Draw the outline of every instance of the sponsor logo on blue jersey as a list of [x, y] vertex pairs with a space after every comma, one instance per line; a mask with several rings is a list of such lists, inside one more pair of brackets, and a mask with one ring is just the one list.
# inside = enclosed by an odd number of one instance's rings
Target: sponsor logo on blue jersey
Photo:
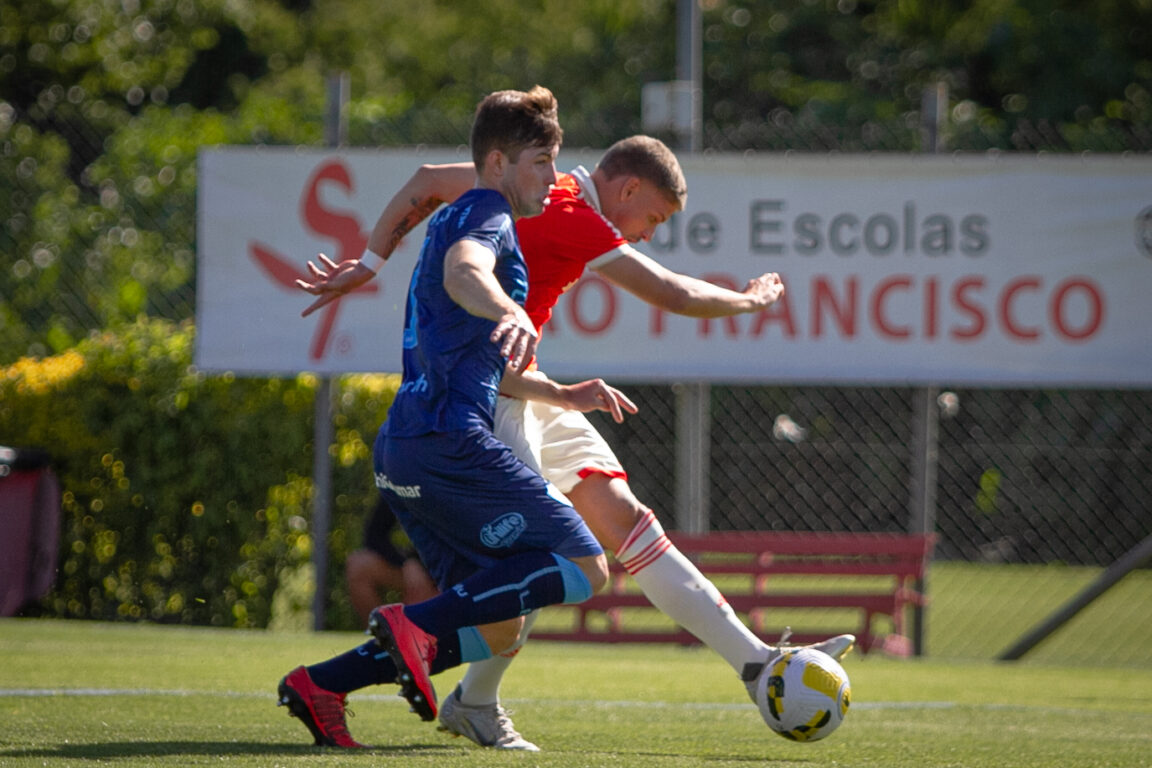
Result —
[[481, 542], [488, 548], [505, 548], [509, 546], [523, 533], [527, 526], [524, 517], [519, 513], [512, 512], [506, 514], [483, 526], [480, 533]]
[[414, 381], [407, 381], [403, 383], [399, 389], [397, 394], [413, 393], [428, 394], [429, 386], [425, 373], [421, 373], [419, 377]]
[[385, 490], [389, 490], [404, 498], [421, 498], [421, 490], [419, 485], [403, 485], [395, 484], [383, 473], [375, 473], [375, 484], [378, 489]]

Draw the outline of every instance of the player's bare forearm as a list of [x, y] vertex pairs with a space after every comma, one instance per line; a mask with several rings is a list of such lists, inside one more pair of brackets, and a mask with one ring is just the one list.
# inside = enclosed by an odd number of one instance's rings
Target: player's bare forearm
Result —
[[672, 313], [698, 318], [717, 318], [758, 311], [770, 305], [783, 295], [784, 286], [777, 273], [767, 273], [749, 281], [743, 290], [737, 290], [672, 271], [637, 251], [631, 251], [597, 269], [599, 274], [653, 306]]
[[683, 275], [676, 275], [677, 290], [672, 294], [673, 298], [660, 308], [685, 316], [700, 318], [718, 318], [758, 311], [770, 305], [783, 295], [783, 285], [778, 275], [773, 273], [755, 278], [747, 283], [742, 291]]
[[468, 163], [421, 166], [388, 203], [378, 219], [368, 240], [367, 248], [385, 259], [389, 258], [403, 238], [439, 207], [443, 203], [453, 200], [476, 184], [474, 167]]
[[381, 216], [371, 234], [368, 243], [368, 249], [386, 259], [394, 252], [404, 238], [445, 201], [435, 196], [428, 196], [423, 198], [415, 197], [410, 198], [407, 203], [408, 209], [398, 214], [400, 219], [395, 220], [396, 211], [390, 216], [387, 209]]
[[601, 379], [592, 379], [569, 385], [559, 384], [536, 369], [517, 375], [511, 372], [502, 379], [500, 390], [503, 394], [522, 399], [540, 401], [566, 409], [584, 412], [603, 411], [610, 413], [617, 424], [623, 421], [625, 412], [635, 414], [639, 408], [627, 396]]
[[518, 399], [538, 401], [555, 405], [560, 405], [561, 399], [559, 393], [560, 385], [537, 370], [529, 370], [518, 373], [507, 370], [501, 381], [499, 390], [501, 394]]
[[689, 317], [702, 318], [718, 318], [759, 311], [769, 306], [784, 294], [784, 285], [777, 274], [769, 273], [750, 280], [741, 291], [699, 279], [675, 273], [664, 288], [657, 301], [649, 302], [664, 310]]

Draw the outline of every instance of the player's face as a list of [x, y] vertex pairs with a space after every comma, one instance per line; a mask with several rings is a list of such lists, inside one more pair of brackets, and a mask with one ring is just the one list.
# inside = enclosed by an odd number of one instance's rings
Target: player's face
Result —
[[625, 193], [611, 210], [606, 209], [605, 214], [616, 227], [624, 238], [631, 242], [648, 241], [653, 237], [656, 227], [679, 210], [679, 205], [671, 201], [650, 181], [633, 178], [631, 185], [625, 185]]
[[508, 201], [516, 218], [536, 216], [543, 211], [550, 191], [556, 180], [555, 160], [559, 150], [559, 146], [554, 145], [549, 147], [530, 147], [521, 151], [517, 157], [513, 158], [503, 179], [502, 192]]

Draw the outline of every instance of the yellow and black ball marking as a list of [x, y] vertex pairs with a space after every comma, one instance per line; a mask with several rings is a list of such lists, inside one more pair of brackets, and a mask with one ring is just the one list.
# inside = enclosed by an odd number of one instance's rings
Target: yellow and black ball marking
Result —
[[784, 695], [784, 674], [790, 659], [795, 653], [784, 653], [772, 666], [767, 685], [767, 703], [770, 715], [779, 721], [784, 711], [783, 701]]
[[815, 713], [808, 723], [805, 724], [788, 731], [781, 731], [780, 734], [786, 738], [796, 741], [807, 741], [810, 737], [814, 735], [831, 720], [831, 712], [827, 710], [820, 710]]
[[[837, 699], [839, 691], [845, 682], [843, 678], [829, 670], [814, 664], [809, 664], [804, 668], [803, 681], [804, 685], [811, 689], [821, 693], [833, 700]], [[841, 708], [846, 709], [848, 704], [844, 703]]]

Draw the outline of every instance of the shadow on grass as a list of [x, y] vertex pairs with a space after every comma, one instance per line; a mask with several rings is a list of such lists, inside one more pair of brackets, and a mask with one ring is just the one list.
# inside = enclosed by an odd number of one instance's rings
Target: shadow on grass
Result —
[[[0, 749], [0, 762], [4, 758], [25, 758], [51, 760], [93, 760], [154, 758], [158, 759], [201, 756], [228, 756], [232, 757], [255, 756], [299, 757], [319, 755], [355, 754], [393, 756], [411, 755], [416, 756], [459, 754], [460, 750], [450, 745], [438, 744], [408, 744], [388, 746], [375, 746], [362, 750], [345, 750], [301, 744], [231, 741], [125, 741], [119, 742], [69, 743], [53, 747]], [[713, 762], [735, 763], [745, 762], [761, 764], [773, 762], [761, 756], [712, 755], [695, 757], [701, 765]], [[597, 755], [619, 758], [623, 755], [618, 752], [582, 751], [577, 754], [583, 757]], [[637, 752], [636, 755], [648, 758], [671, 758], [670, 754], [657, 752]], [[809, 758], [799, 758], [792, 756], [785, 762], [794, 763], [810, 762]]]
[[453, 748], [440, 744], [411, 744], [388, 746], [376, 746], [363, 750], [343, 750], [311, 745], [232, 741], [126, 741], [118, 742], [69, 743], [50, 747], [0, 750], [0, 758], [91, 759], [132, 758], [228, 755], [232, 756], [255, 755], [299, 756], [314, 754], [335, 754], [347, 751], [358, 754], [382, 753], [399, 755], [406, 754], [434, 754], [438, 752], [455, 752]]
[[[790, 755], [777, 756], [716, 754], [710, 755], [692, 754], [691, 759], [694, 764], [703, 765], [714, 763], [734, 764], [741, 763], [754, 763], [761, 766], [770, 765], [774, 763], [803, 764], [818, 762], [826, 762], [820, 757], [813, 757]], [[605, 758], [615, 758], [623, 765], [627, 765], [627, 757], [633, 755], [637, 757], [673, 760], [683, 759], [686, 755], [682, 753], [643, 751], [625, 753], [619, 751], [605, 752], [583, 750], [571, 753], [578, 757], [601, 756]]]

